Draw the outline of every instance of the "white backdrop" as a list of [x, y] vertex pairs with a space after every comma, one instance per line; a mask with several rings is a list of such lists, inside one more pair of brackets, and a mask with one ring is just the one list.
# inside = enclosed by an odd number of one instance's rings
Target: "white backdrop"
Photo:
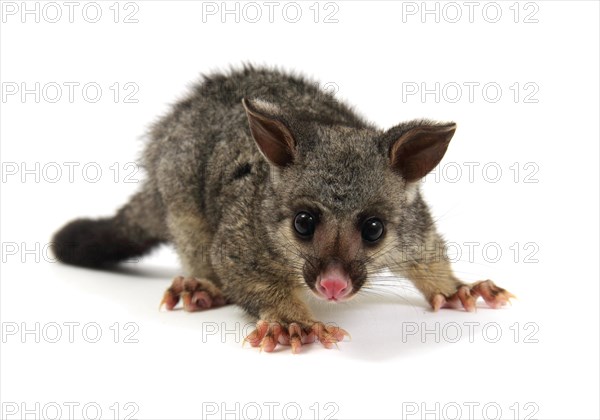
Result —
[[[185, 418], [503, 418], [598, 418], [598, 278], [599, 3], [592, 1], [480, 2], [403, 2], [381, 1], [289, 2], [197, 2], [191, 1], [23, 2], [1, 2], [1, 233], [2, 261], [0, 290], [2, 334], [0, 372], [1, 418]], [[195, 314], [157, 311], [162, 292], [179, 269], [174, 251], [167, 246], [117, 272], [98, 272], [57, 264], [47, 249], [52, 233], [74, 217], [111, 215], [134, 191], [144, 175], [135, 166], [147, 127], [203, 73], [248, 61], [296, 70], [315, 78], [383, 128], [417, 117], [456, 121], [459, 128], [440, 167], [424, 181], [424, 192], [442, 231], [457, 254], [456, 272], [467, 281], [490, 278], [519, 297], [510, 308], [494, 311], [481, 304], [477, 313], [445, 310], [435, 314], [405, 280], [392, 294], [360, 298], [343, 305], [331, 306], [310, 301], [317, 315], [345, 327], [354, 337], [330, 351], [313, 344], [294, 357], [287, 348], [269, 355], [240, 345], [250, 321], [234, 306]]]

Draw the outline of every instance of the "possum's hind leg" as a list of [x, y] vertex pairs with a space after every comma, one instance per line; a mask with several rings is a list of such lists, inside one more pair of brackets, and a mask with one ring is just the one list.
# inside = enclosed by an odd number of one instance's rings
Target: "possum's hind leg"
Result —
[[206, 207], [204, 202], [206, 193], [205, 188], [207, 170], [206, 151], [201, 147], [202, 141], [199, 137], [203, 133], [189, 132], [184, 129], [174, 129], [156, 144], [152, 153], [159, 192], [166, 207], [166, 226], [182, 267], [182, 276], [174, 278], [172, 286], [164, 293], [163, 301], [168, 309], [172, 309], [179, 300], [183, 300], [184, 309], [191, 310], [203, 309], [225, 303], [226, 299], [220, 289], [222, 285], [219, 278], [214, 272], [210, 254], [214, 230], [214, 226], [207, 222], [204, 212]]
[[220, 290], [211, 282], [207, 280], [188, 277], [178, 276], [173, 281], [172, 285], [166, 290], [160, 306], [165, 305], [168, 310], [172, 310], [176, 306], [181, 298], [184, 310], [190, 312], [222, 306], [226, 304], [226, 300]]
[[167, 222], [174, 244], [182, 263], [185, 276], [177, 276], [173, 281], [171, 286], [166, 290], [160, 305], [165, 305], [168, 310], [172, 310], [181, 298], [184, 310], [191, 312], [225, 305], [227, 301], [220, 288], [220, 282], [212, 267], [209, 250], [212, 239], [212, 234], [206, 225], [203, 218], [199, 212], [191, 208], [185, 209], [179, 207], [175, 209], [171, 209], [167, 217]]

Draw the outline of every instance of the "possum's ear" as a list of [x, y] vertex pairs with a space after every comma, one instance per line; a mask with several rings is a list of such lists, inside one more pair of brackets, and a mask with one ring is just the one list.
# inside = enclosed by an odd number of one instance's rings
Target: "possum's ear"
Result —
[[428, 124], [424, 124], [414, 127], [403, 133], [393, 142], [389, 150], [389, 156], [391, 165], [394, 170], [402, 175], [405, 180], [409, 182], [416, 181], [422, 178], [438, 165], [444, 155], [456, 129], [456, 123], [442, 124], [444, 125]]
[[295, 142], [293, 135], [284, 122], [277, 117], [277, 109], [275, 106], [263, 101], [255, 100], [251, 101], [245, 98], [242, 100], [248, 119], [251, 133], [260, 151], [268, 161], [277, 166], [284, 167], [292, 164], [294, 160]]

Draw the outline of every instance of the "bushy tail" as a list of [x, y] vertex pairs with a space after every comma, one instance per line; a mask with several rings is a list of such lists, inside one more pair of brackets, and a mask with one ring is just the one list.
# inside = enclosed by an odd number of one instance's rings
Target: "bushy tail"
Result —
[[122, 261], [144, 255], [164, 240], [152, 234], [146, 229], [142, 227], [142, 221], [134, 219], [144, 214], [143, 209], [138, 208], [143, 204], [142, 195], [137, 195], [113, 217], [93, 220], [89, 219], [77, 219], [67, 224], [55, 234], [52, 243], [52, 250], [57, 259], [65, 263], [78, 266], [94, 268], [101, 268], [110, 266]]

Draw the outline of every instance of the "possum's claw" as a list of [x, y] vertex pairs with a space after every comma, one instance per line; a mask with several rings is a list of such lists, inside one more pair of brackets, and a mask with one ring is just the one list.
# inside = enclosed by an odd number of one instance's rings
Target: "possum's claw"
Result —
[[268, 328], [268, 322], [264, 321], [258, 321], [256, 325], [256, 329], [251, 333], [245, 337], [242, 344], [243, 347], [247, 341], [251, 346], [254, 347], [258, 346], [262, 340]]
[[260, 351], [271, 352], [275, 350], [277, 344], [287, 345], [291, 346], [291, 350], [295, 354], [301, 350], [303, 344], [308, 344], [318, 340], [327, 348], [331, 348], [339, 342], [343, 340], [345, 336], [351, 336], [344, 330], [335, 326], [327, 326], [320, 322], [316, 322], [311, 325], [302, 325], [299, 323], [288, 323], [270, 322], [263, 320], [257, 322], [256, 329], [249, 334], [243, 341], [243, 345], [247, 342], [254, 347], [259, 347]]
[[487, 305], [495, 309], [499, 308], [509, 303], [511, 298], [516, 298], [516, 296], [504, 289], [496, 285], [490, 280], [486, 280], [475, 283], [471, 286], [471, 294], [476, 297], [479, 296], [483, 297]]
[[509, 303], [511, 298], [516, 298], [514, 295], [504, 289], [497, 286], [490, 280], [485, 280], [473, 284], [469, 286], [465, 285], [461, 285], [454, 294], [447, 297], [439, 293], [434, 295], [431, 300], [431, 304], [433, 311], [437, 311], [441, 308], [459, 308], [463, 307], [467, 312], [476, 311], [476, 301], [479, 296], [483, 297], [488, 306], [497, 309]]
[[281, 325], [277, 323], [266, 323], [266, 331], [263, 337], [260, 341], [260, 351], [271, 352], [275, 349], [282, 331]]
[[218, 288], [208, 280], [179, 276], [173, 280], [172, 284], [165, 292], [162, 300], [159, 306], [159, 310], [164, 304], [168, 310], [173, 310], [181, 298], [184, 310], [191, 312], [226, 305], [226, 299]]
[[178, 298], [177, 298], [167, 290], [164, 294], [162, 299], [158, 308], [160, 311], [165, 304], [168, 310], [172, 310], [176, 305], [178, 301]]
[[292, 349], [292, 353], [297, 354], [302, 346], [302, 340], [307, 338], [306, 332], [301, 328], [299, 324], [293, 323], [288, 327], [289, 341]]

